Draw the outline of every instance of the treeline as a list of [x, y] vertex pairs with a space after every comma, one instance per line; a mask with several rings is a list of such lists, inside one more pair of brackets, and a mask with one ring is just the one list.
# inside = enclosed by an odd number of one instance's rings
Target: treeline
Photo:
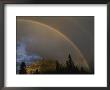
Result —
[[[84, 70], [83, 66], [80, 70], [77, 66], [76, 67], [72, 59], [70, 54], [68, 55], [68, 59], [65, 63], [67, 64], [64, 66], [57, 61], [55, 62], [56, 66], [56, 69], [52, 70], [49, 71], [49, 70], [45, 72], [40, 73], [37, 69], [34, 73], [31, 74], [90, 74], [90, 72], [86, 70]], [[26, 67], [26, 66], [25, 62], [22, 62], [20, 66], [19, 74], [27, 74]]]
[[90, 72], [86, 70], [84, 70], [83, 66], [80, 70], [77, 66], [76, 67], [72, 59], [70, 54], [69, 53], [68, 60], [66, 62], [66, 66], [65, 67], [61, 65], [57, 60], [56, 63], [56, 73], [63, 74], [90, 74]]

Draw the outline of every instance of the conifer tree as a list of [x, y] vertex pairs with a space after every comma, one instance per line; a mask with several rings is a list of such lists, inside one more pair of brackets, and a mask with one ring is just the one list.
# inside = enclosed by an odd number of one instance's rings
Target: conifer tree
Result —
[[59, 72], [60, 70], [60, 65], [58, 61], [56, 61], [56, 71]]
[[70, 54], [69, 53], [68, 60], [66, 62], [67, 68], [67, 72], [71, 73], [75, 73], [75, 66], [73, 62]]
[[22, 62], [20, 66], [20, 68], [19, 73], [22, 74], [26, 74], [26, 66], [25, 62]]

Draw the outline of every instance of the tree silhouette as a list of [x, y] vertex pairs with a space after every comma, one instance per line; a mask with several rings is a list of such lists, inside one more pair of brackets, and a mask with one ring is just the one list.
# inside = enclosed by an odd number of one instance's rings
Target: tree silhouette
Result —
[[71, 73], [75, 73], [75, 67], [74, 62], [73, 62], [70, 54], [69, 54], [67, 62], [66, 60], [67, 72]]
[[60, 72], [60, 65], [58, 61], [56, 61], [56, 72]]
[[26, 74], [26, 66], [25, 62], [22, 62], [20, 66], [20, 68], [19, 73], [22, 74]]

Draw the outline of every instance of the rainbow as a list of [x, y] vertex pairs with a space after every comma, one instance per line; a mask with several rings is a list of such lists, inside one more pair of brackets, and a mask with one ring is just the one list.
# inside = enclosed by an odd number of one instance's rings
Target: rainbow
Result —
[[83, 62], [87, 70], [90, 70], [89, 66], [86, 60], [83, 55], [79, 49], [75, 44], [73, 41], [72, 41], [65, 35], [58, 30], [46, 24], [36, 21], [23, 19], [17, 19], [17, 21], [27, 22], [30, 23], [40, 25], [48, 28], [52, 30], [58, 34], [62, 37], [68, 42], [71, 44], [74, 49], [75, 47], [75, 49], [82, 59], [80, 59], [84, 61]]

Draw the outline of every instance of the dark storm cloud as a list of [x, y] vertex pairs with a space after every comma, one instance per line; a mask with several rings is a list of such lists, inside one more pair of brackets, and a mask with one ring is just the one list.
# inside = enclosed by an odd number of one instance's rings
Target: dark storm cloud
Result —
[[94, 17], [92, 16], [86, 16], [74, 17], [76, 16], [72, 17], [40, 17], [36, 16], [38, 17], [17, 17], [17, 19], [25, 19], [29, 20], [38, 21], [38, 22], [46, 24], [56, 29], [65, 35], [73, 42], [74, 42], [81, 51], [86, 59], [90, 66], [91, 67], [93, 68], [94, 64]]

